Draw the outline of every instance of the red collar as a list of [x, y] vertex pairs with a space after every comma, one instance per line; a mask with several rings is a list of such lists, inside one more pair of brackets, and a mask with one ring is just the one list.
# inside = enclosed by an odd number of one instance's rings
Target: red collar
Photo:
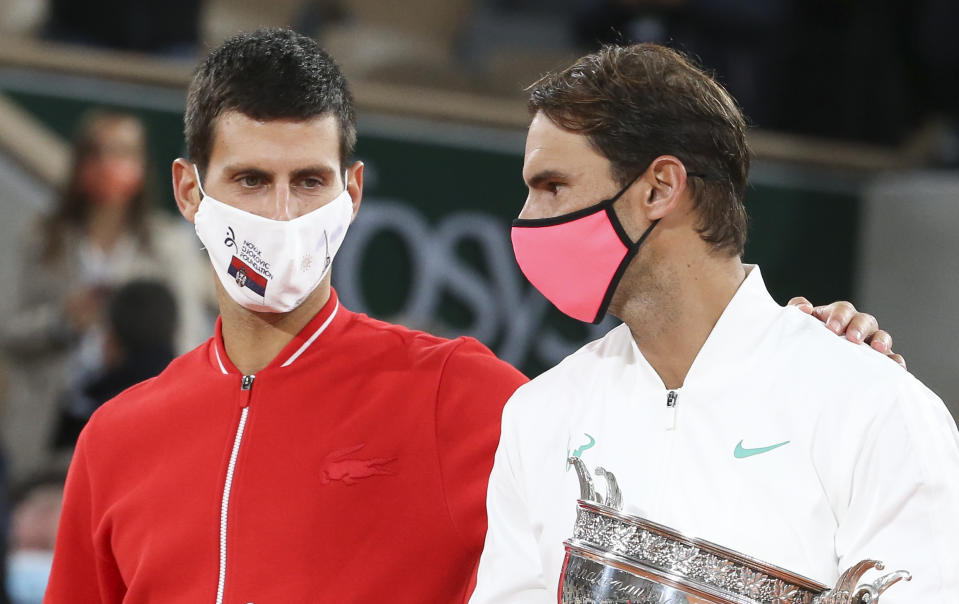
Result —
[[[335, 290], [331, 288], [331, 293], [327, 302], [313, 318], [292, 339], [265, 369], [290, 366], [314, 345], [321, 335], [328, 332], [335, 325], [341, 324], [348, 313], [340, 304]], [[240, 374], [226, 354], [222, 333], [222, 322], [219, 316], [216, 323], [212, 344], [209, 348], [209, 360], [213, 368], [221, 374]]]

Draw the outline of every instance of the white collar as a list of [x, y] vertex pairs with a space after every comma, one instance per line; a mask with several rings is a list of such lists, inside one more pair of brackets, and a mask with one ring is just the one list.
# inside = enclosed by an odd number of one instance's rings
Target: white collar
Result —
[[[746, 264], [747, 276], [727, 305], [702, 347], [696, 356], [683, 384], [683, 388], [692, 385], [712, 383], [718, 380], [736, 379], [742, 375], [743, 361], [756, 352], [774, 322], [783, 310], [769, 294], [764, 283], [759, 266]], [[642, 374], [643, 381], [650, 381], [665, 389], [661, 379], [645, 358], [625, 324], [618, 332], [628, 339], [633, 358], [626, 361], [637, 363]]]

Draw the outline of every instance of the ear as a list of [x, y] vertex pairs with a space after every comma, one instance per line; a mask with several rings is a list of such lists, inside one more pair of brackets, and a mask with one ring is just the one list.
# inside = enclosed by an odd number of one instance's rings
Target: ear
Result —
[[353, 212], [351, 222], [355, 219], [362, 200], [363, 188], [364, 164], [358, 160], [352, 164], [347, 170], [347, 178], [346, 187], [352, 199], [353, 207]]
[[174, 195], [179, 211], [192, 224], [202, 197], [200, 193], [195, 170], [193, 164], [185, 159], [179, 158], [172, 163], [172, 180]]
[[679, 159], [670, 155], [664, 155], [653, 160], [641, 178], [645, 186], [643, 188], [648, 195], [643, 205], [645, 215], [650, 221], [664, 218], [674, 210], [683, 198], [686, 191], [687, 176], [685, 167]]

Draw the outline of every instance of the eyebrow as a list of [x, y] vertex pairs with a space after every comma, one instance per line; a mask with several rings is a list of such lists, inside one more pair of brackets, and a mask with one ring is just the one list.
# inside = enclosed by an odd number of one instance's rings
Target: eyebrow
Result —
[[[316, 175], [326, 177], [336, 174], [338, 172], [329, 166], [319, 165], [313, 165], [296, 169], [291, 174], [291, 181], [305, 176]], [[239, 164], [225, 166], [223, 172], [232, 176], [243, 173], [248, 173], [263, 177], [273, 178], [274, 173], [251, 165]]]
[[320, 166], [316, 165], [298, 169], [293, 172], [291, 176], [291, 180], [296, 180], [308, 176], [321, 176], [325, 178], [328, 178], [336, 175], [337, 171], [327, 166]]
[[568, 176], [564, 173], [554, 170], [545, 170], [537, 173], [528, 179], [527, 183], [529, 187], [536, 188], [543, 184], [544, 182], [556, 180], [567, 180]]

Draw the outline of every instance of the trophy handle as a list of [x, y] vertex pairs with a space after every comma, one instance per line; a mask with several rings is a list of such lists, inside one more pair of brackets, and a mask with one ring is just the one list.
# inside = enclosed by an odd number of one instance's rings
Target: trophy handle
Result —
[[568, 463], [574, 467], [579, 481], [580, 491], [580, 499], [584, 501], [588, 501], [596, 503], [602, 503], [597, 496], [591, 476], [583, 461], [579, 457], [573, 456], [568, 458]]
[[602, 467], [597, 467], [594, 473], [598, 476], [603, 476], [607, 483], [607, 492], [605, 505], [621, 512], [623, 508], [623, 500], [622, 493], [618, 485], [615, 475], [611, 472]]
[[877, 560], [867, 560], [860, 561], [860, 562], [846, 570], [839, 578], [835, 587], [831, 592], [838, 592], [853, 593], [859, 581], [865, 573], [874, 568], [881, 571], [884, 567], [883, 563]]
[[900, 570], [884, 575], [872, 583], [858, 584], [864, 574], [871, 569], [883, 570], [884, 566], [882, 562], [875, 560], [864, 560], [846, 570], [840, 577], [835, 588], [819, 596], [814, 600], [814, 604], [874, 604], [879, 601], [879, 597], [890, 587], [901, 580], [911, 581], [911, 575], [908, 571]]
[[621, 511], [623, 507], [623, 497], [614, 474], [598, 466], [595, 471], [596, 475], [604, 477], [607, 484], [607, 493], [605, 498], [596, 491], [593, 481], [585, 464], [579, 457], [573, 456], [568, 458], [567, 462], [575, 468], [579, 482], [581, 500], [602, 504], [617, 510]]
[[873, 583], [861, 585], [858, 589], [852, 602], [866, 604], [872, 604], [879, 601], [880, 596], [890, 587], [901, 580], [911, 581], [911, 573], [904, 570], [900, 570], [885, 575], [881, 577]]

